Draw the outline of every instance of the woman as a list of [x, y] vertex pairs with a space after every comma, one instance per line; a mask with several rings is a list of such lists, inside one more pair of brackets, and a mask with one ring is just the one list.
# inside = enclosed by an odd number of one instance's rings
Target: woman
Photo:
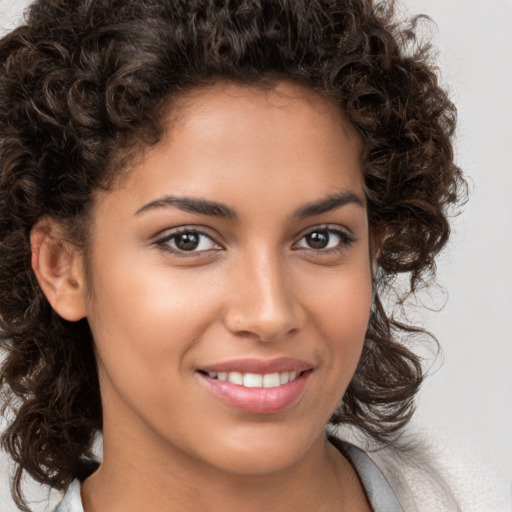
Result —
[[[434, 260], [449, 236], [447, 209], [459, 201], [463, 180], [451, 154], [455, 112], [420, 47], [411, 53], [412, 31], [395, 26], [391, 11], [365, 1], [335, 2], [284, 0], [238, 2], [139, 0], [129, 2], [41, 0], [31, 6], [26, 23], [0, 41], [0, 100], [2, 344], [6, 354], [0, 381], [14, 414], [3, 443], [17, 465], [12, 494], [20, 507], [28, 511], [19, 483], [25, 471], [39, 482], [67, 492], [58, 511], [213, 510], [402, 510], [390, 487], [362, 451], [325, 435], [326, 424], [352, 426], [380, 446], [395, 444], [413, 412], [413, 400], [424, 375], [418, 358], [402, 338], [422, 331], [390, 317], [379, 299], [400, 272], [410, 275], [410, 293], [433, 278]], [[96, 464], [90, 448], [97, 431], [103, 436], [102, 465]]]

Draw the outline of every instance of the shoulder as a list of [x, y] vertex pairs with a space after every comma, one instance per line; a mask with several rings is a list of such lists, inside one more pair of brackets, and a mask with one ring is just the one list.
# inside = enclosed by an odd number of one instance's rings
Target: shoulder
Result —
[[379, 500], [382, 493], [387, 495], [390, 489], [402, 508], [396, 510], [405, 510], [409, 512], [424, 512], [432, 510], [439, 512], [456, 512], [461, 510], [457, 499], [445, 474], [438, 466], [436, 459], [427, 447], [417, 440], [408, 442], [403, 440], [392, 445], [376, 449], [364, 450], [350, 443], [336, 439], [344, 447], [340, 450], [350, 461], [358, 473], [374, 510], [378, 511], [371, 498], [375, 494]]

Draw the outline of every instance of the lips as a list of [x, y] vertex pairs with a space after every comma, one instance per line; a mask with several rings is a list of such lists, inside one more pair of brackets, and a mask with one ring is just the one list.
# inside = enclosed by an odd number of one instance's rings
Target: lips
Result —
[[229, 361], [200, 368], [197, 373], [210, 391], [225, 404], [236, 409], [250, 413], [261, 414], [270, 414], [279, 412], [289, 407], [299, 400], [305, 389], [309, 378], [313, 370], [313, 364], [293, 358], [280, 358], [271, 360], [253, 359], [242, 359]]

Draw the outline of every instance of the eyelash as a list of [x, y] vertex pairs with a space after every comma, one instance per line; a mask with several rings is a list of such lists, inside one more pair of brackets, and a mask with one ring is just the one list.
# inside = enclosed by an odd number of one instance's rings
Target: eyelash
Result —
[[[221, 246], [209, 235], [199, 229], [195, 229], [191, 227], [184, 227], [175, 230], [154, 242], [154, 244], [164, 251], [180, 257], [193, 257], [205, 252], [210, 252], [213, 249], [207, 249], [198, 251], [194, 250], [188, 251], [171, 247], [169, 243], [184, 234], [194, 234], [201, 238], [205, 237], [218, 247], [213, 250], [220, 250]], [[293, 244], [294, 249], [305, 237], [314, 233], [327, 233], [330, 237], [334, 235], [339, 238], [339, 242], [336, 246], [327, 249], [323, 248], [318, 249], [312, 248], [303, 248], [306, 250], [321, 255], [330, 255], [343, 252], [349, 248], [356, 240], [353, 236], [345, 231], [325, 225], [323, 226], [316, 226], [301, 234], [299, 241]]]
[[326, 256], [343, 252], [347, 250], [356, 240], [354, 236], [346, 231], [327, 225], [321, 225], [307, 230], [301, 234], [299, 241], [294, 244], [294, 247], [309, 235], [316, 233], [327, 233], [329, 236], [329, 244], [330, 242], [330, 237], [334, 235], [339, 238], [339, 242], [335, 247], [318, 249], [312, 248], [306, 248], [306, 250], [311, 251], [322, 256]]
[[[212, 249], [200, 251], [189, 251], [181, 250], [178, 248], [174, 248], [169, 245], [170, 242], [176, 239], [181, 235], [188, 234], [194, 234], [198, 235], [200, 239], [205, 237], [210, 240], [214, 244], [220, 247], [220, 245], [209, 235], [199, 229], [195, 229], [191, 227], [183, 227], [175, 230], [161, 238], [155, 241], [155, 245], [164, 251], [180, 257], [193, 257]], [[218, 248], [213, 250], [219, 250]]]

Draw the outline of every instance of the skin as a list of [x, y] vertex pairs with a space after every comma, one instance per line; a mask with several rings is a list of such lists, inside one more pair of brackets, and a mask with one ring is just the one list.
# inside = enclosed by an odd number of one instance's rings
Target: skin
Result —
[[[57, 227], [51, 220], [33, 233], [34, 269], [54, 309], [70, 321], [87, 316], [95, 340], [104, 413], [104, 457], [101, 467], [81, 487], [85, 512], [152, 510], [167, 511], [260, 511], [269, 506], [274, 510], [371, 510], [352, 466], [325, 440], [324, 427], [344, 394], [360, 358], [370, 310], [372, 279], [369, 234], [358, 139], [335, 105], [302, 86], [282, 82], [271, 90], [219, 83], [187, 93], [169, 114], [166, 136], [158, 145], [146, 150], [134, 167], [111, 191], [95, 194], [87, 279], [84, 261], [76, 248], [62, 250]], [[299, 400], [272, 415], [251, 413], [226, 405], [211, 392], [198, 370], [206, 365], [248, 357], [263, 359], [291, 357], [310, 362], [313, 369]], [[168, 195], [215, 201], [236, 213], [236, 218], [194, 213], [161, 201]], [[304, 207], [338, 194], [350, 194], [350, 202], [313, 215], [293, 216]], [[184, 227], [203, 232], [199, 248], [180, 252], [171, 234]], [[311, 231], [328, 238], [329, 248], [311, 248]]]

